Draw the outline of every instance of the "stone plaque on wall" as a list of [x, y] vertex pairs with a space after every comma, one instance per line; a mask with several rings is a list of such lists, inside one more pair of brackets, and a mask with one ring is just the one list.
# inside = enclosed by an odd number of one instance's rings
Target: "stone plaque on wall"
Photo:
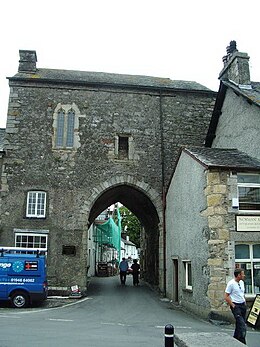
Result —
[[62, 255], [70, 255], [75, 256], [76, 254], [76, 248], [77, 247], [73, 246], [68, 245], [70, 246], [64, 245], [62, 247]]

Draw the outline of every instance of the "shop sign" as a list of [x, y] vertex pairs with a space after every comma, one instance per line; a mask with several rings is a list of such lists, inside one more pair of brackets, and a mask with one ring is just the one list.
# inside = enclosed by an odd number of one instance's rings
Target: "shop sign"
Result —
[[236, 218], [236, 229], [237, 231], [250, 232], [256, 232], [256, 231], [260, 232], [260, 216], [256, 216], [248, 215], [247, 216], [243, 215], [237, 215]]
[[256, 297], [254, 301], [252, 306], [248, 315], [247, 321], [252, 325], [255, 326], [259, 317], [260, 309], [260, 295], [256, 295]]

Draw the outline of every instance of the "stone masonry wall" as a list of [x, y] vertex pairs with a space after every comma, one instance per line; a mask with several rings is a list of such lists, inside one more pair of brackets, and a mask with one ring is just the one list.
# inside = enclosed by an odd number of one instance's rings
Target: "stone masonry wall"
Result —
[[[230, 213], [230, 195], [229, 172], [225, 171], [209, 171], [207, 174], [207, 185], [204, 192], [207, 200], [207, 208], [202, 213], [208, 220], [208, 237], [209, 255], [208, 259], [209, 275], [209, 282], [207, 295], [213, 311], [222, 312], [227, 312], [227, 307], [223, 300], [226, 283], [226, 279], [229, 272], [230, 263], [229, 252], [230, 226], [234, 224], [234, 214]], [[234, 258], [232, 264], [232, 268], [234, 268]]]
[[[98, 88], [57, 84], [53, 83], [45, 84], [38, 83], [37, 77], [29, 81], [10, 81], [10, 99], [7, 122], [5, 149], [7, 154], [3, 160], [1, 200], [1, 244], [14, 246], [14, 229], [19, 228], [25, 230], [47, 230], [49, 247], [48, 260], [48, 275], [53, 285], [70, 285], [77, 284], [84, 285], [86, 277], [86, 258], [88, 219], [87, 213], [83, 216], [80, 211], [90, 211], [92, 203], [91, 198], [97, 186], [106, 181], [124, 175], [131, 178], [147, 188], [147, 197], [151, 187], [157, 195], [162, 196], [162, 185], [168, 183], [176, 160], [179, 147], [186, 144], [198, 145], [203, 143], [214, 104], [214, 93], [188, 93], [184, 91], [161, 94], [154, 91], [112, 88]], [[65, 105], [75, 105], [79, 111], [77, 131], [77, 147], [72, 150], [61, 150], [53, 148], [54, 121], [53, 116], [58, 104]], [[30, 219], [25, 217], [26, 195], [29, 190], [42, 190], [47, 192], [47, 214], [45, 219]], [[131, 160], [117, 160], [115, 156], [115, 137], [121, 134], [130, 134], [133, 142], [133, 155]], [[61, 246], [66, 244], [75, 245], [77, 252], [74, 258], [62, 255]]]

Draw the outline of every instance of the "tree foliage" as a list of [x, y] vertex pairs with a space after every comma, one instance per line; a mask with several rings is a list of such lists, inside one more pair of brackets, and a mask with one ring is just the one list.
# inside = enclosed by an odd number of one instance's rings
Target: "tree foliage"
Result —
[[120, 209], [121, 220], [122, 232], [129, 236], [129, 240], [133, 242], [137, 247], [138, 248], [140, 248], [140, 240], [141, 228], [141, 224], [137, 217], [128, 209], [124, 206], [123, 205]]

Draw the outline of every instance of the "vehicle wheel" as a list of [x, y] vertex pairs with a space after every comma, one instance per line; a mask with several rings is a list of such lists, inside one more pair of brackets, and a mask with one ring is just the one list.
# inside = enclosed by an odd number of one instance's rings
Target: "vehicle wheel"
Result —
[[24, 308], [28, 306], [29, 302], [29, 298], [27, 294], [23, 292], [15, 292], [11, 297], [11, 302], [13, 307], [18, 308]]

